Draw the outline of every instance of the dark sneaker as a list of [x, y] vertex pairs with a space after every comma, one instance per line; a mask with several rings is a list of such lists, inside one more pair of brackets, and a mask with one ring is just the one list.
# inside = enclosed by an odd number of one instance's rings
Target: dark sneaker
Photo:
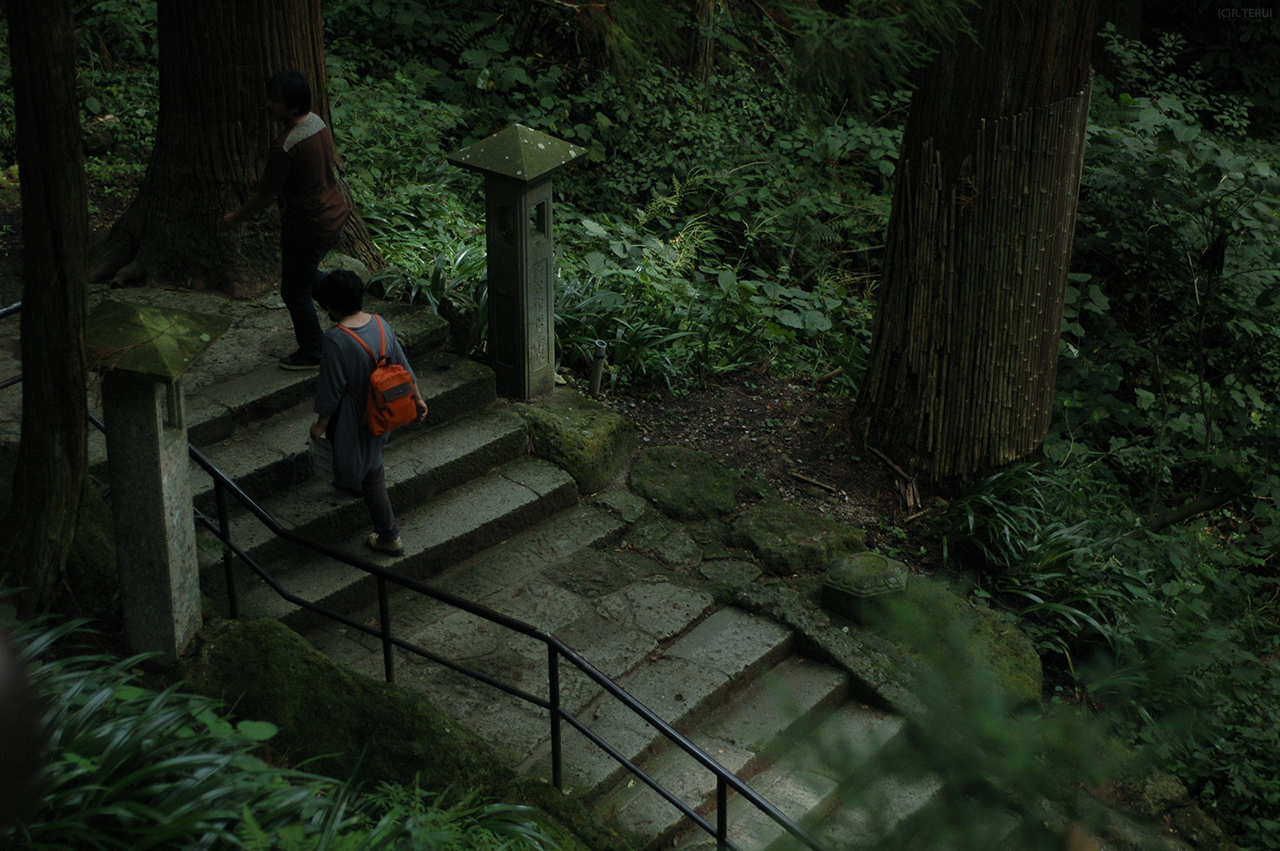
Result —
[[398, 536], [395, 539], [388, 541], [381, 538], [377, 532], [371, 532], [366, 540], [366, 544], [375, 551], [391, 555], [403, 555], [404, 549], [401, 540]]
[[279, 364], [281, 368], [289, 370], [311, 370], [318, 369], [320, 364], [320, 359], [308, 356], [299, 351], [297, 351], [292, 354], [279, 360]]

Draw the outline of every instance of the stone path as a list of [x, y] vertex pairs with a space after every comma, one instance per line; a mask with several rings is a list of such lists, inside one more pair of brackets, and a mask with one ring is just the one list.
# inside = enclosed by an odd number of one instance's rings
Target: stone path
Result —
[[[288, 321], [275, 296], [256, 302], [233, 302], [193, 293], [95, 289], [94, 295], [227, 314], [232, 327], [185, 376], [191, 439], [288, 529], [387, 566], [556, 636], [831, 848], [868, 847], [897, 831], [907, 831], [936, 799], [942, 785], [935, 777], [889, 778], [858, 805], [845, 800], [851, 767], [905, 733], [892, 686], [807, 657], [794, 631], [750, 611], [722, 604], [715, 584], [635, 550], [644, 502], [620, 486], [585, 500], [564, 470], [529, 455], [530, 437], [514, 406], [494, 397], [492, 373], [477, 364], [439, 354], [446, 330], [428, 309], [399, 305], [382, 306], [411, 355], [433, 415], [426, 427], [399, 431], [387, 448], [388, 477], [407, 549], [402, 559], [373, 556], [360, 546], [368, 521], [361, 499], [311, 479], [306, 439], [314, 374], [279, 371], [273, 360], [291, 350]], [[395, 635], [543, 698], [547, 696], [547, 651], [542, 644], [413, 593], [399, 591], [389, 601]], [[397, 684], [425, 690], [438, 705], [494, 742], [526, 774], [549, 777], [550, 724], [545, 711], [434, 664], [397, 650]], [[598, 813], [641, 847], [707, 848], [715, 843], [579, 732], [566, 724], [563, 749], [566, 785], [587, 795]], [[714, 780], [709, 772], [576, 669], [564, 668], [560, 693], [564, 707], [714, 824], [717, 817]], [[230, 520], [236, 541], [294, 594], [334, 607], [362, 623], [380, 617], [367, 574], [274, 539], [238, 510]], [[378, 642], [285, 602], [242, 566], [235, 571], [243, 616], [280, 617], [333, 658], [379, 679], [384, 658]], [[729, 839], [745, 851], [800, 847], [771, 820], [733, 795], [727, 805]], [[218, 550], [201, 550], [203, 592], [225, 602], [226, 582]], [[0, 394], [0, 438], [16, 439], [20, 393]], [[196, 471], [192, 479], [198, 508], [214, 510], [207, 476]], [[16, 323], [0, 327], [0, 371], [13, 347]], [[101, 443], [94, 441], [92, 460], [102, 463]]]

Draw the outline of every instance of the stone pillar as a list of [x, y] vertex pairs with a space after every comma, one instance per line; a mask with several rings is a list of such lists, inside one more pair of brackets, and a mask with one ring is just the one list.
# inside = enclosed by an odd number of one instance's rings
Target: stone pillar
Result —
[[498, 393], [523, 401], [550, 392], [554, 387], [554, 258], [551, 174], [584, 153], [583, 149], [521, 125], [514, 125], [447, 157], [452, 163], [485, 175], [486, 239], [488, 274], [488, 350]]
[[201, 623], [201, 611], [192, 496], [190, 487], [187, 432], [182, 418], [183, 392], [180, 378], [171, 384], [158, 383], [151, 377], [115, 370], [104, 377], [102, 389], [111, 496], [125, 625], [131, 649], [137, 652], [155, 652], [174, 663]]
[[230, 324], [227, 318], [104, 300], [86, 320], [86, 342], [91, 364], [103, 373], [102, 392], [111, 498], [125, 625], [130, 646], [135, 652], [156, 652], [161, 660], [174, 665], [200, 624], [201, 608], [182, 381], [182, 374]]

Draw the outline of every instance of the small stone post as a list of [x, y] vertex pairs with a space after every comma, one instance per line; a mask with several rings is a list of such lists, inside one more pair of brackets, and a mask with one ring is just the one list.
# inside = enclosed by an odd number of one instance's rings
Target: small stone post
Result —
[[490, 365], [494, 369], [497, 393], [523, 401], [554, 389], [554, 260], [551, 174], [585, 153], [585, 149], [517, 124], [447, 156], [451, 163], [485, 175], [486, 239], [488, 274], [488, 333]]
[[228, 318], [105, 301], [88, 317], [86, 339], [91, 361], [103, 374], [102, 391], [111, 499], [126, 633], [133, 652], [156, 652], [161, 660], [173, 665], [200, 624], [201, 613], [198, 571], [181, 373], [230, 325]]

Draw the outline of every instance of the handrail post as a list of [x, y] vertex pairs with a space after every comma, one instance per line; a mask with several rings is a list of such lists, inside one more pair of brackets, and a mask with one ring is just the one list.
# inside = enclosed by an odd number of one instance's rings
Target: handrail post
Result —
[[728, 823], [727, 800], [728, 787], [724, 776], [717, 776], [717, 829], [716, 838], [718, 847], [728, 847]]
[[386, 579], [382, 576], [377, 576], [377, 584], [379, 607], [379, 613], [384, 660], [384, 669], [386, 682], [393, 685], [395, 681], [394, 661], [390, 617], [389, 599]]
[[239, 619], [238, 596], [235, 584], [233, 554], [230, 547], [229, 517], [227, 507], [226, 492], [220, 481], [215, 476], [214, 481], [215, 502], [218, 514], [219, 533], [222, 544], [222, 559], [224, 568], [228, 602], [229, 617], [234, 620]]
[[551, 725], [550, 736], [552, 767], [552, 781], [555, 788], [563, 791], [562, 762], [562, 728], [559, 674], [559, 654], [554, 646], [548, 642], [548, 664], [550, 717]]

